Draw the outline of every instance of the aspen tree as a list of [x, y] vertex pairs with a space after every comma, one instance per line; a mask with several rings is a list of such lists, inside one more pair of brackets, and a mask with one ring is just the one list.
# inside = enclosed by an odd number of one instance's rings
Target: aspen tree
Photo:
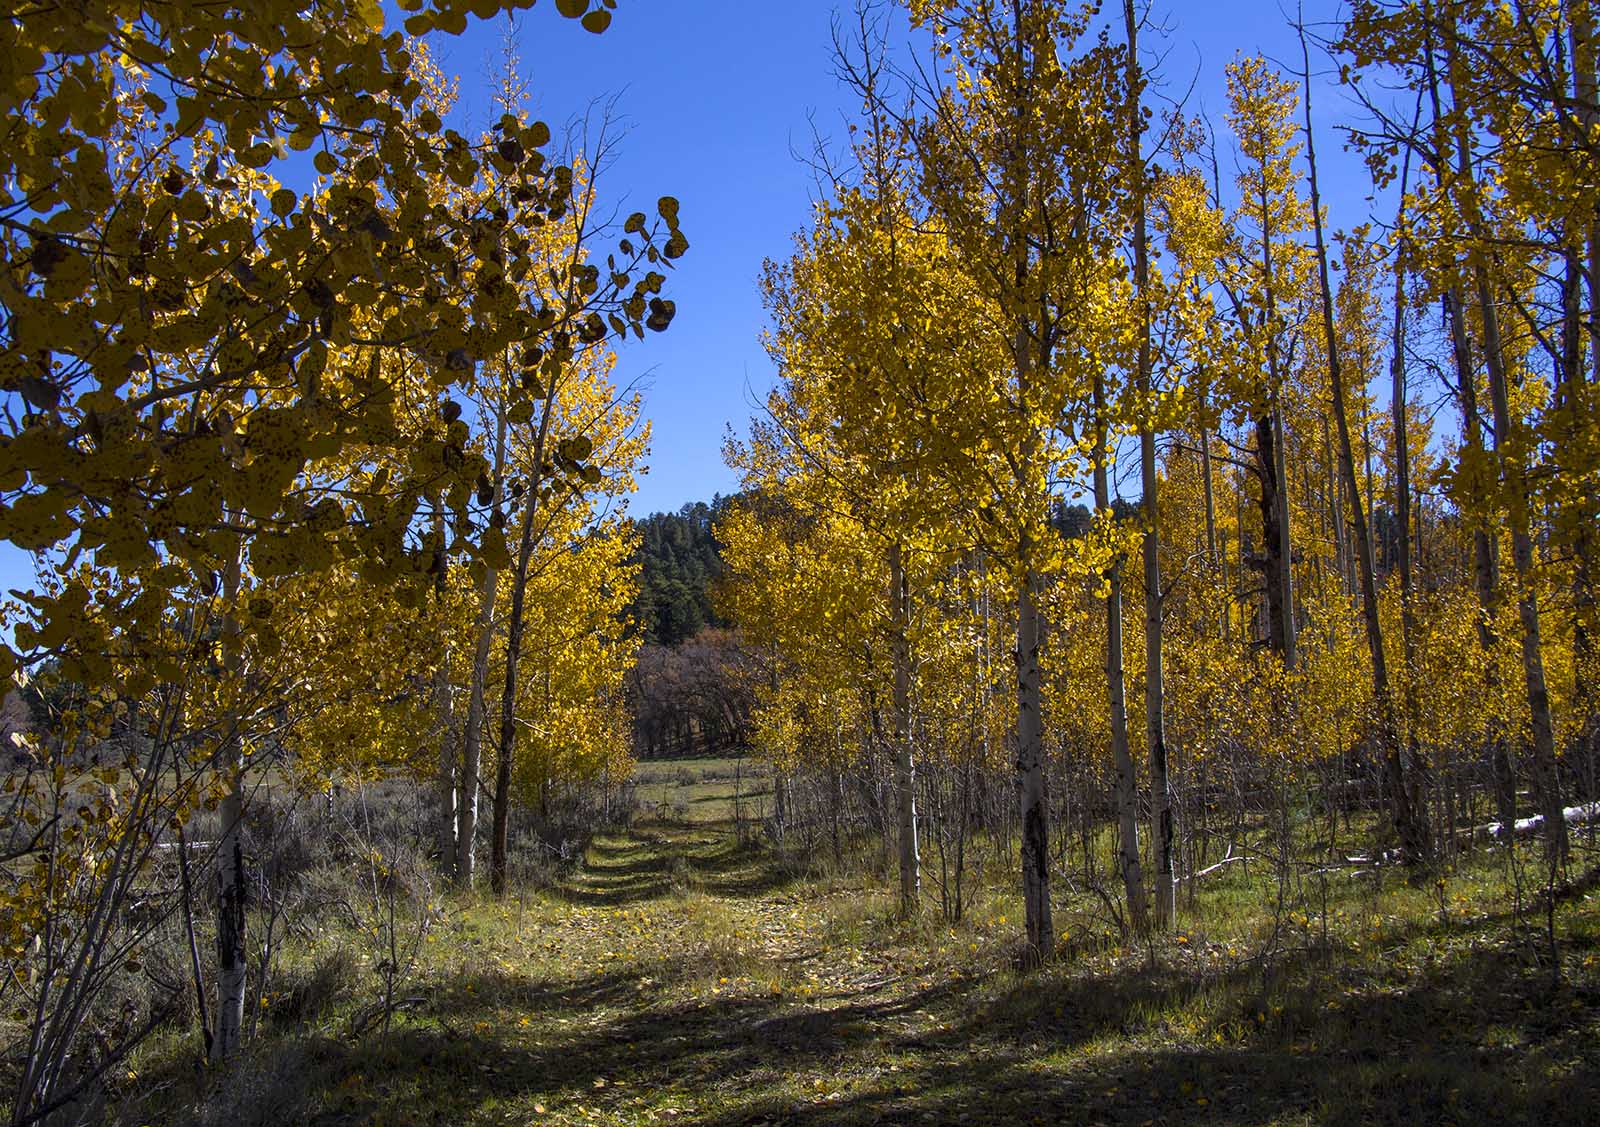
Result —
[[1006, 540], [1000, 560], [1010, 571], [1016, 599], [1017, 782], [1022, 829], [1022, 877], [1029, 962], [1052, 958], [1055, 940], [1049, 893], [1048, 813], [1040, 660], [1045, 641], [1039, 600], [1056, 551], [1049, 525], [1050, 481], [1082, 466], [1082, 452], [1073, 417], [1087, 398], [1088, 371], [1101, 364], [1108, 345], [1114, 249], [1121, 236], [1120, 191], [1104, 173], [1123, 144], [1112, 107], [1124, 104], [1116, 55], [1105, 42], [1073, 53], [1087, 29], [1092, 9], [1031, 0], [1001, 5], [910, 0], [913, 25], [927, 29], [950, 83], [928, 97], [932, 110], [915, 134], [922, 167], [921, 191], [987, 301], [992, 302], [1008, 346], [1005, 382], [992, 401], [999, 411], [987, 422], [1008, 471], [982, 515], [993, 541]]
[[1153, 400], [1151, 321], [1154, 295], [1151, 286], [1147, 221], [1148, 173], [1142, 149], [1146, 112], [1143, 100], [1145, 78], [1138, 47], [1139, 20], [1133, 0], [1124, 0], [1124, 19], [1128, 56], [1128, 166], [1133, 213], [1134, 296], [1138, 312], [1135, 392], [1141, 398], [1140, 451], [1143, 532], [1142, 553], [1145, 596], [1145, 664], [1146, 740], [1149, 760], [1155, 870], [1152, 886], [1157, 923], [1170, 927], [1176, 912], [1173, 860], [1173, 814], [1169, 778], [1165, 718], [1162, 635], [1164, 596], [1161, 577], [1155, 408]]
[[1293, 86], [1271, 72], [1262, 58], [1245, 58], [1228, 65], [1230, 119], [1243, 159], [1238, 184], [1242, 200], [1233, 217], [1235, 243], [1226, 260], [1231, 268], [1224, 280], [1245, 348], [1241, 359], [1255, 370], [1230, 374], [1232, 401], [1249, 415], [1254, 434], [1255, 473], [1259, 484], [1265, 590], [1270, 646], [1292, 670], [1297, 659], [1290, 501], [1285, 469], [1284, 399], [1288, 375], [1286, 354], [1294, 309], [1309, 280], [1306, 251], [1291, 237], [1310, 227], [1308, 211], [1296, 192], [1291, 162], [1298, 151], [1288, 117]]
[[1384, 759], [1384, 775], [1390, 816], [1406, 862], [1415, 867], [1429, 857], [1429, 842], [1415, 803], [1415, 788], [1407, 777], [1415, 767], [1407, 764], [1388, 672], [1385, 645], [1379, 617], [1376, 571], [1368, 505], [1364, 504], [1356, 476], [1339, 344], [1334, 322], [1334, 304], [1323, 225], [1312, 121], [1309, 54], [1303, 26], [1299, 30], [1304, 70], [1304, 128], [1311, 200], [1311, 214], [1321, 295], [1321, 312], [1333, 409], [1339, 440], [1339, 464], [1351, 505], [1379, 746]]

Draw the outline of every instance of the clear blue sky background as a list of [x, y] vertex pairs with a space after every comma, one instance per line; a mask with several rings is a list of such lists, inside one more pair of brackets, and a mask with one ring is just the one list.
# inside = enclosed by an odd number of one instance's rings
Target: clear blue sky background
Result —
[[[728, 425], [741, 432], [775, 376], [758, 338], [765, 319], [756, 283], [764, 258], [785, 256], [816, 192], [811, 170], [797, 157], [811, 152], [816, 134], [838, 141], [854, 102], [833, 76], [830, 27], [836, 7], [826, 0], [621, 0], [611, 29], [598, 37], [559, 17], [548, 0], [519, 15], [521, 54], [539, 114], [557, 131], [597, 101], [612, 98], [628, 129], [601, 189], [619, 208], [651, 211], [659, 195], [676, 195], [691, 247], [669, 283], [679, 312], [669, 331], [623, 346], [618, 376], [641, 383], [654, 432], [650, 470], [630, 508], [634, 515], [673, 508], [738, 488], [719, 453]], [[1211, 116], [1223, 139], [1223, 67], [1239, 52], [1260, 52], [1296, 68], [1300, 54], [1287, 17], [1274, 0], [1224, 0], [1200, 5], [1154, 0], [1153, 18], [1168, 29], [1165, 38], [1146, 33], [1146, 55], [1162, 55], [1159, 91]], [[501, 23], [474, 21], [462, 37], [430, 36], [436, 59], [461, 82], [457, 126], [475, 132], [493, 119], [487, 78], [500, 57]], [[1367, 213], [1365, 172], [1343, 149], [1332, 125], [1355, 114], [1336, 86], [1322, 82], [1316, 95], [1326, 192], [1334, 226], [1353, 226]], [[0, 545], [0, 589], [31, 586], [32, 561], [9, 545]], [[1331, 19], [1339, 9], [1332, 0], [1307, 3], [1308, 23]]]

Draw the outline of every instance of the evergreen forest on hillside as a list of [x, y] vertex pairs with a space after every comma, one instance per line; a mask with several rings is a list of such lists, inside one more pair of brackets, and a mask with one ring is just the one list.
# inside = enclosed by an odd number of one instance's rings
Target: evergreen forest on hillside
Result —
[[[1185, 21], [1244, 16], [1055, 0], [859, 0], [836, 11], [816, 70], [840, 84], [849, 113], [798, 160], [811, 194], [749, 285], [771, 374], [720, 447], [733, 491], [639, 518], [628, 507], [664, 446], [639, 372], [687, 328], [696, 227], [745, 221], [661, 192], [690, 165], [653, 157], [648, 185], [624, 180], [626, 135], [604, 99], [565, 129], [540, 120], [542, 68], [577, 37], [616, 52], [616, 74], [689, 58], [670, 35], [637, 44], [653, 13], [617, 0], [259, 0], [250, 4], [79, 0], [0, 16], [0, 689], [0, 1112], [13, 1127], [505, 1124], [638, 1125], [1590, 1123], [1600, 1099], [1600, 20], [1593, 0], [1353, 0], [1282, 20], [1294, 53], [1207, 59], [1226, 102], [1207, 107], [1173, 54]], [[501, 42], [471, 86], [449, 61], [487, 25]], [[744, 29], [707, 0], [682, 2], [684, 36]]]
[[636, 557], [640, 564], [639, 589], [630, 613], [638, 622], [647, 644], [676, 646], [694, 637], [704, 627], [726, 627], [730, 623], [714, 608], [711, 584], [721, 576], [721, 555], [712, 529], [729, 502], [719, 496], [709, 504], [694, 501], [675, 513], [656, 513], [634, 522], [640, 539]]

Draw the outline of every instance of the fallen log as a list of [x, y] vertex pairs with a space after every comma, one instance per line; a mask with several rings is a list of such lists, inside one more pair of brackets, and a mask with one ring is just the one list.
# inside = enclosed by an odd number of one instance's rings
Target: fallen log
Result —
[[[1569, 826], [1580, 826], [1600, 822], [1600, 801], [1564, 808], [1563, 819]], [[1509, 836], [1520, 838], [1542, 832], [1545, 820], [1543, 815], [1535, 815], [1530, 817], [1518, 819], [1511, 824]], [[1496, 821], [1477, 828], [1473, 833], [1474, 839], [1500, 840], [1508, 836], [1504, 823]]]

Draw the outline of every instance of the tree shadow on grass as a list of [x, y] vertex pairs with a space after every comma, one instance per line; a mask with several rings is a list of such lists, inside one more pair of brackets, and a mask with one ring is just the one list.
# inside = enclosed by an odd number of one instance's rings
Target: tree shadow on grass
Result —
[[[487, 966], [437, 987], [425, 1007], [390, 1030], [358, 1041], [304, 1037], [254, 1049], [215, 1087], [202, 1123], [477, 1124], [537, 1121], [535, 1109], [609, 1125], [649, 1121], [670, 1106], [672, 1122], [711, 1127], [865, 1127], [877, 1124], [1261, 1124], [1588, 1123], [1600, 1097], [1600, 989], [1590, 980], [1553, 989], [1550, 975], [1494, 921], [1447, 928], [1450, 944], [1418, 966], [1392, 966], [1309, 946], [1281, 952], [1272, 962], [1171, 956], [1165, 964], [1102, 971], [1068, 963], [1019, 979], [952, 980], [909, 990], [905, 981], [812, 999], [742, 995], [670, 1004], [645, 984], [703, 979], [705, 965], [689, 952], [549, 980]], [[773, 856], [698, 825], [676, 829], [636, 844], [600, 839], [571, 891], [610, 908], [653, 898], [681, 879], [716, 894], [754, 896], [789, 882]]]
[[[1587, 1123], [1600, 1095], [1600, 999], [1589, 986], [1547, 997], [1499, 951], [1484, 949], [1379, 993], [1347, 994], [1313, 951], [1291, 955], [1266, 973], [1247, 963], [1204, 975], [1188, 969], [1132, 967], [1106, 975], [1066, 966], [1017, 980], [1004, 989], [963, 979], [898, 994], [853, 995], [836, 1007], [748, 995], [666, 1007], [639, 992], [640, 966], [551, 981], [487, 972], [452, 983], [407, 1023], [359, 1042], [304, 1039], [282, 1045], [264, 1063], [240, 1062], [228, 1091], [273, 1093], [269, 1104], [238, 1109], [236, 1097], [214, 1103], [205, 1123], [448, 1124], [527, 1121], [535, 1103], [553, 1112], [586, 1108], [591, 1122], [644, 1122], [646, 1110], [672, 1106], [675, 1122], [711, 1127], [865, 1127], [870, 1124], [970, 1123], [1242, 1124]], [[531, 1014], [538, 1032], [505, 1029], [497, 1012]], [[1178, 1025], [1200, 996], [1213, 1030]], [[693, 966], [666, 960], [653, 973], [691, 975]]]
[[786, 888], [799, 878], [783, 867], [775, 855], [758, 844], [741, 843], [732, 832], [716, 824], [697, 824], [668, 828], [658, 822], [653, 830], [635, 836], [640, 845], [600, 838], [590, 848], [581, 869], [557, 888], [560, 896], [568, 902], [585, 906], [615, 908], [659, 899], [681, 886], [728, 898], [758, 898]]

